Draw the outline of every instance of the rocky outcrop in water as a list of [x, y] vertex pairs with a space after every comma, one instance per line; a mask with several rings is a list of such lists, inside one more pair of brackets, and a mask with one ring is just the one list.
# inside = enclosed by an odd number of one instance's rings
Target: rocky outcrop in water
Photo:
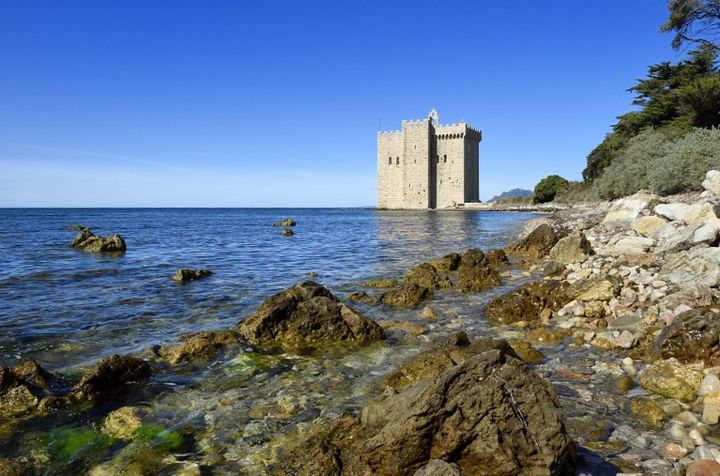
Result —
[[287, 218], [287, 219], [279, 221], [273, 223], [272, 226], [277, 227], [293, 227], [297, 225], [296, 221], [290, 218]]
[[662, 358], [675, 358], [682, 362], [687, 363], [702, 361], [709, 367], [720, 365], [720, 307], [708, 306], [689, 310], [678, 315], [671, 324], [664, 328], [653, 344], [649, 357], [653, 359]]
[[77, 400], [104, 400], [123, 392], [147, 380], [151, 376], [152, 372], [148, 363], [141, 359], [125, 355], [111, 355], [100, 362], [83, 376], [80, 381], [70, 392], [70, 398]]
[[306, 281], [266, 299], [254, 314], [241, 322], [238, 327], [239, 334], [251, 344], [290, 347], [311, 347], [344, 342], [368, 342], [384, 339], [384, 334], [379, 325], [341, 302], [328, 290], [319, 284], [311, 281]]
[[486, 254], [478, 249], [471, 249], [464, 253], [461, 258], [458, 268], [458, 277], [457, 286], [460, 291], [465, 292], [479, 292], [489, 287], [499, 285], [500, 279], [497, 269], [507, 263], [507, 258], [502, 250], [498, 250], [492, 251]]
[[214, 273], [207, 269], [199, 269], [195, 270], [186, 268], [182, 268], [177, 270], [175, 274], [171, 279], [178, 282], [187, 282], [202, 279], [210, 276]]
[[551, 313], [561, 308], [572, 299], [567, 294], [569, 284], [555, 280], [545, 280], [526, 284], [511, 293], [501, 296], [491, 301], [485, 308], [485, 315], [491, 322], [506, 324], [521, 321], [536, 321], [540, 319], [543, 313]]
[[83, 250], [83, 251], [101, 253], [117, 253], [126, 251], [126, 244], [123, 238], [117, 234], [111, 234], [104, 237], [95, 235], [89, 228], [83, 228], [74, 240], [70, 244], [71, 247]]
[[27, 361], [13, 368], [0, 366], [0, 416], [12, 416], [26, 413], [35, 409], [40, 403], [43, 397], [47, 395], [48, 384], [52, 376], [34, 361]]
[[284, 228], [281, 233], [283, 235], [281, 236], [289, 237], [294, 235], [295, 233], [292, 229], [288, 228]]
[[505, 249], [508, 254], [522, 258], [533, 259], [539, 259], [546, 256], [557, 242], [559, 238], [551, 226], [547, 224], [540, 224], [524, 238], [515, 244]]
[[411, 307], [415, 307], [423, 301], [432, 297], [433, 293], [431, 289], [411, 283], [403, 283], [398, 287], [390, 290], [381, 295], [380, 300], [383, 304], [393, 307], [401, 307], [406, 308]]
[[310, 439], [290, 454], [278, 470], [279, 474], [309, 475], [313, 474], [353, 474], [410, 475], [430, 465], [447, 469], [455, 464], [464, 475], [549, 474], [571, 474], [576, 462], [574, 446], [566, 431], [555, 394], [550, 386], [518, 359], [501, 350], [494, 349], [469, 358], [459, 365], [452, 365], [436, 377], [423, 381], [362, 410], [360, 418], [346, 415], [336, 420], [328, 430]]

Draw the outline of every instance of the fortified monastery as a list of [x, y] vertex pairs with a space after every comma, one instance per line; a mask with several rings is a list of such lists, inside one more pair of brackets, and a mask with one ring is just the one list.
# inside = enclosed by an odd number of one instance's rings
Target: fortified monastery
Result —
[[402, 120], [402, 129], [398, 131], [379, 131], [377, 137], [377, 208], [396, 209], [429, 209], [455, 207], [468, 203], [479, 201], [479, 143], [481, 139], [481, 131], [462, 121], [455, 124], [440, 124], [438, 112], [434, 108], [425, 120]]

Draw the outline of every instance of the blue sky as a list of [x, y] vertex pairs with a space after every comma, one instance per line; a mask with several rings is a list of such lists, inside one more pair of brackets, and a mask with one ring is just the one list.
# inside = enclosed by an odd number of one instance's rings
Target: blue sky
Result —
[[463, 119], [484, 131], [480, 149], [480, 192], [482, 200], [514, 187], [532, 188], [540, 178], [553, 173], [579, 180], [587, 156], [633, 99], [626, 89], [645, 74], [648, 65], [682, 57], [670, 48], [670, 36], [657, 31], [668, 15], [664, 0], [550, 1], [336, 1], [332, 2], [152, 1], [67, 1], [0, 0], [0, 206], [366, 206], [375, 204], [376, 134], [379, 119], [382, 129], [397, 129], [404, 118], [422, 118], [435, 106], [443, 123]]

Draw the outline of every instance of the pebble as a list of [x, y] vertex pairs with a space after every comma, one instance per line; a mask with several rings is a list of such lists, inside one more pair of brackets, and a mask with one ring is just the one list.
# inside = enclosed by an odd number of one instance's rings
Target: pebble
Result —
[[662, 449], [662, 454], [664, 458], [678, 460], [683, 458], [689, 453], [688, 450], [676, 443], [669, 443]]
[[694, 444], [697, 446], [704, 445], [705, 441], [701, 433], [696, 429], [693, 429], [689, 431], [688, 436], [692, 439]]
[[699, 388], [698, 393], [699, 395], [703, 396], [716, 391], [720, 390], [720, 378], [716, 375], [711, 373], [707, 373], [703, 379]]
[[698, 418], [691, 412], [686, 410], [679, 413], [675, 415], [675, 419], [682, 423], [686, 425], [691, 425], [693, 426], [698, 424], [699, 422]]
[[720, 463], [713, 460], [700, 460], [693, 463], [688, 467], [686, 472], [686, 476], [720, 476]]

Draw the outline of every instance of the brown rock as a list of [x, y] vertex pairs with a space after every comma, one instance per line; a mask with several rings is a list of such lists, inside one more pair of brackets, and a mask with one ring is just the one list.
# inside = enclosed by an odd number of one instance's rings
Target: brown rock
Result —
[[354, 292], [348, 295], [348, 300], [359, 302], [366, 304], [372, 305], [377, 304], [377, 298], [369, 295], [365, 292]]
[[366, 318], [356, 311], [342, 303], [327, 289], [313, 281], [306, 281], [283, 291], [265, 300], [255, 313], [240, 323], [238, 329], [241, 336], [249, 342], [256, 345], [276, 345], [286, 347], [311, 347], [350, 341], [361, 342], [377, 341], [384, 338], [384, 333], [378, 324]]
[[545, 308], [556, 312], [571, 300], [566, 293], [569, 287], [567, 283], [554, 280], [544, 280], [526, 284], [512, 292], [492, 300], [485, 308], [485, 316], [491, 321], [496, 323], [507, 324], [520, 321], [534, 321], [539, 319], [541, 313]]
[[505, 256], [503, 252], [491, 252], [494, 254], [484, 254], [480, 249], [471, 249], [462, 255], [462, 259], [458, 268], [458, 281], [457, 285], [459, 290], [465, 292], [480, 292], [488, 287], [500, 284], [500, 277], [496, 268]]
[[71, 397], [78, 400], [98, 400], [107, 398], [116, 393], [124, 391], [148, 379], [152, 372], [150, 366], [144, 360], [125, 355], [113, 355], [104, 359], [82, 377], [80, 381], [70, 392]]
[[195, 270], [184, 268], [182, 268], [177, 270], [176, 274], [171, 278], [175, 281], [181, 282], [185, 282], [202, 279], [210, 276], [214, 273], [207, 269], [201, 269]]
[[671, 324], [664, 328], [655, 340], [649, 351], [650, 358], [654, 360], [660, 358], [666, 359], [672, 357], [686, 363], [694, 362], [700, 360], [710, 367], [720, 365], [720, 308], [709, 306], [684, 312], [675, 318]]
[[419, 286], [415, 284], [403, 283], [401, 286], [386, 292], [380, 297], [380, 301], [387, 306], [398, 307], [412, 307], [416, 306], [421, 302], [432, 297], [432, 291], [428, 288]]
[[558, 238], [552, 228], [547, 224], [541, 224], [536, 228], [527, 236], [517, 243], [511, 246], [506, 250], [508, 254], [522, 258], [537, 259], [545, 257], [550, 251], [554, 245], [558, 242]]
[[410, 269], [406, 274], [403, 281], [408, 284], [412, 284], [429, 289], [445, 288], [449, 288], [453, 285], [448, 276], [438, 270], [429, 263], [424, 263]]
[[445, 273], [449, 273], [453, 271], [456, 271], [460, 263], [461, 255], [457, 253], [451, 253], [440, 258], [433, 260], [429, 261], [429, 264], [434, 267], [437, 271]]
[[198, 358], [209, 358], [215, 355], [219, 351], [227, 346], [239, 343], [239, 336], [237, 332], [231, 331], [206, 331], [202, 332], [186, 334], [180, 337], [181, 343], [173, 346], [165, 346], [157, 349], [157, 354], [165, 360], [174, 365], [185, 361], [189, 361]]
[[548, 258], [553, 261], [567, 265], [568, 264], [583, 262], [593, 251], [592, 246], [582, 231], [577, 231], [559, 240], [549, 252]]
[[365, 281], [363, 284], [364, 287], [373, 288], [391, 288], [396, 287], [398, 283], [396, 279], [372, 279], [374, 280]]
[[423, 327], [417, 324], [411, 322], [405, 321], [385, 321], [379, 325], [384, 329], [397, 329], [415, 336], [421, 335], [424, 331]]
[[126, 251], [126, 244], [124, 240], [120, 235], [112, 234], [105, 237], [97, 236], [88, 229], [80, 232], [76, 238], [71, 242], [70, 246], [84, 251], [93, 252], [104, 252], [109, 253]]
[[720, 476], [720, 463], [713, 460], [699, 460], [694, 462], [688, 467], [686, 472], [686, 476]]

